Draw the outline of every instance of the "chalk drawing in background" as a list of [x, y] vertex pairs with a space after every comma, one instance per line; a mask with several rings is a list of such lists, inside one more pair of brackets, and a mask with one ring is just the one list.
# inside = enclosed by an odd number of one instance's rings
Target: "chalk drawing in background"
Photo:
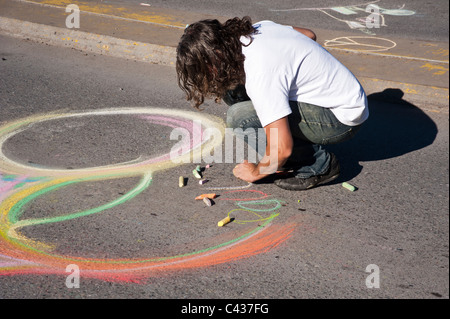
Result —
[[378, 52], [387, 51], [393, 48], [397, 45], [394, 41], [387, 39], [378, 37], [360, 36], [348, 36], [344, 37], [340, 37], [330, 40], [325, 40], [323, 46], [327, 48], [340, 49], [344, 49], [348, 51], [369, 52]]
[[345, 6], [341, 6], [318, 8], [303, 8], [281, 9], [269, 9], [270, 11], [277, 12], [311, 11], [315, 11], [320, 12], [335, 20], [346, 24], [351, 29], [355, 29], [370, 35], [376, 35], [375, 30], [378, 28], [387, 26], [385, 16], [410, 16], [415, 14], [415, 11], [404, 9], [405, 5], [402, 6], [396, 9], [386, 9], [379, 6], [378, 3], [382, 0], [377, 0], [368, 2]]
[[[273, 220], [279, 215], [279, 210], [282, 206], [281, 202], [260, 191], [248, 189], [228, 190], [222, 200], [234, 201], [237, 208], [228, 213], [239, 224], [247, 225], [235, 239], [225, 232], [218, 242], [216, 237], [213, 245], [208, 245], [208, 239], [199, 249], [192, 251], [182, 251], [172, 256], [149, 256], [145, 258], [124, 258], [110, 259], [63, 255], [56, 252], [57, 244], [36, 239], [27, 238], [22, 232], [24, 228], [73, 220], [101, 212], [106, 224], [108, 217], [108, 209], [118, 206], [133, 199], [153, 184], [153, 174], [158, 171], [172, 168], [178, 165], [172, 161], [169, 153], [152, 158], [140, 158], [134, 161], [103, 166], [68, 170], [56, 168], [29, 165], [17, 162], [7, 157], [2, 151], [3, 145], [10, 138], [35, 124], [61, 119], [78, 118], [90, 116], [129, 115], [147, 119], [151, 123], [173, 127], [174, 125], [197, 131], [193, 123], [202, 123], [200, 129], [215, 128], [224, 132], [223, 120], [207, 115], [186, 111], [151, 108], [122, 108], [58, 114], [38, 115], [14, 121], [0, 126], [0, 276], [10, 276], [24, 274], [44, 275], [53, 274], [67, 276], [66, 268], [73, 263], [79, 267], [81, 277], [93, 278], [108, 281], [133, 282], [142, 282], [151, 277], [178, 270], [202, 267], [233, 261], [265, 252], [288, 239], [296, 226], [296, 223], [272, 224]], [[62, 188], [86, 182], [123, 178], [125, 177], [140, 177], [140, 181], [126, 193], [103, 205], [74, 213], [36, 218], [28, 218], [24, 217], [28, 205], [38, 198]], [[203, 152], [210, 152], [223, 140], [210, 139], [191, 142], [189, 151], [178, 156], [200, 159]], [[148, 199], [150, 210], [152, 199]], [[217, 219], [212, 224], [216, 225]]]

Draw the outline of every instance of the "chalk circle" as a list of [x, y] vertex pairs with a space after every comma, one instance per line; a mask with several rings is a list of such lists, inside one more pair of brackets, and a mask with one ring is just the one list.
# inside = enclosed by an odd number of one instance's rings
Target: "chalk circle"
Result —
[[3, 152], [3, 146], [6, 141], [17, 134], [24, 131], [32, 125], [54, 120], [85, 117], [90, 116], [123, 115], [136, 115], [149, 117], [153, 116], [157, 119], [152, 122], [174, 128], [174, 119], [185, 123], [184, 128], [190, 123], [200, 123], [202, 129], [207, 128], [214, 128], [224, 132], [225, 126], [222, 119], [209, 115], [205, 115], [198, 112], [160, 108], [148, 108], [114, 108], [70, 113], [38, 115], [14, 121], [0, 127], [0, 168], [4, 171], [16, 174], [25, 174], [28, 176], [47, 176], [51, 177], [86, 176], [103, 176], [108, 174], [115, 175], [129, 175], [134, 176], [141, 175], [146, 172], [154, 172], [158, 170], [170, 168], [196, 159], [201, 158], [202, 152], [209, 152], [222, 143], [222, 140], [214, 139], [202, 140], [197, 144], [192, 146], [189, 150], [173, 158], [169, 150], [166, 154], [153, 158], [146, 158], [128, 162], [95, 167], [75, 169], [66, 169], [46, 167], [38, 167], [31, 165], [19, 163], [7, 157]]
[[[193, 112], [156, 108], [119, 108], [73, 113], [38, 115], [14, 121], [0, 127], [0, 170], [13, 174], [23, 174], [29, 177], [38, 176], [47, 176], [46, 181], [11, 194], [6, 201], [0, 202], [0, 217], [10, 218], [10, 222], [0, 221], [0, 243], [6, 242], [2, 255], [20, 256], [20, 262], [29, 257], [34, 266], [26, 269], [26, 273], [61, 273], [68, 263], [75, 263], [83, 269], [83, 276], [90, 277], [122, 280], [149, 275], [151, 269], [172, 270], [212, 265], [251, 256], [276, 246], [288, 238], [293, 230], [292, 225], [277, 227], [269, 232], [267, 227], [277, 214], [271, 212], [269, 218], [253, 212], [257, 218], [245, 222], [261, 222], [261, 224], [246, 230], [243, 235], [232, 239], [228, 237], [222, 242], [213, 246], [172, 256], [131, 259], [117, 259], [107, 260], [100, 258], [88, 258], [58, 255], [44, 249], [16, 232], [20, 228], [37, 224], [50, 223], [82, 217], [102, 211], [131, 198], [149, 186], [152, 180], [152, 172], [177, 166], [179, 162], [174, 163], [173, 159], [144, 159], [143, 161], [72, 170], [35, 167], [15, 162], [3, 154], [2, 146], [11, 137], [27, 129], [34, 124], [59, 119], [89, 116], [116, 115], [130, 115], [151, 116], [147, 119], [163, 124], [160, 117], [166, 117], [200, 122], [202, 127], [219, 129], [222, 133], [226, 130], [223, 121], [214, 117]], [[85, 211], [49, 218], [19, 220], [22, 207], [44, 194], [58, 188], [89, 180], [102, 180], [110, 176], [114, 178], [139, 175], [143, 176], [139, 185], [123, 196], [107, 204]], [[209, 152], [222, 143], [221, 139], [201, 140], [200, 144], [192, 147], [189, 152], [185, 152], [179, 156], [197, 158], [204, 152]], [[278, 206], [275, 202], [270, 202], [273, 206], [267, 209], [271, 211]], [[258, 191], [251, 191], [260, 193], [260, 199], [269, 196]], [[172, 127], [174, 121], [166, 120], [167, 126]], [[16, 214], [11, 215], [11, 210], [15, 210]], [[8, 236], [13, 232], [17, 237]], [[23, 273], [21, 268], [16, 273]]]
[[[280, 214], [273, 212], [277, 210], [282, 207], [281, 201], [277, 199], [268, 199], [266, 200], [240, 201], [235, 202], [237, 203], [235, 204], [241, 208], [231, 210], [228, 214], [228, 216], [233, 218], [236, 220], [234, 222], [238, 224], [242, 224], [258, 222], [262, 222], [273, 219]], [[250, 219], [243, 219], [246, 217], [241, 217], [242, 213], [248, 214], [256, 216], [256, 218]]]
[[[272, 213], [268, 216], [264, 216], [259, 212], [253, 211], [255, 210], [243, 209], [233, 209], [235, 210], [231, 210], [228, 214], [229, 217], [234, 219], [233, 223], [240, 224], [245, 224], [250, 223], [263, 222], [270, 221], [279, 215], [278, 213]], [[239, 216], [243, 214], [242, 213], [255, 216], [257, 216], [251, 219], [243, 219], [246, 217]]]
[[394, 41], [387, 39], [378, 37], [358, 36], [348, 36], [344, 37], [340, 37], [330, 40], [325, 40], [323, 47], [329, 48], [352, 51], [363, 52], [374, 52], [387, 51], [393, 48], [397, 45]]
[[[270, 199], [266, 200], [262, 200], [244, 201], [240, 201], [236, 202], [236, 205], [245, 210], [250, 210], [260, 212], [268, 212], [276, 210], [280, 208], [281, 208], [282, 204], [280, 200], [276, 199]], [[254, 208], [256, 207], [261, 207], [259, 208]]]

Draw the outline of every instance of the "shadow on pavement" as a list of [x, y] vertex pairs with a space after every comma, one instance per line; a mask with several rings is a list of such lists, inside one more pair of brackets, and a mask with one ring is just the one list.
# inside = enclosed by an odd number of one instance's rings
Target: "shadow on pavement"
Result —
[[363, 125], [355, 137], [350, 141], [339, 144], [327, 146], [326, 149], [336, 154], [341, 164], [341, 176], [333, 183], [338, 183], [346, 180], [350, 180], [359, 174], [362, 170], [361, 162], [378, 161], [401, 156], [410, 152], [418, 150], [432, 144], [436, 137], [438, 130], [436, 125], [430, 117], [420, 109], [414, 105], [402, 99], [404, 94], [400, 89], [394, 89], [390, 88], [378, 93], [375, 93], [368, 96], [370, 114], [369, 118]]

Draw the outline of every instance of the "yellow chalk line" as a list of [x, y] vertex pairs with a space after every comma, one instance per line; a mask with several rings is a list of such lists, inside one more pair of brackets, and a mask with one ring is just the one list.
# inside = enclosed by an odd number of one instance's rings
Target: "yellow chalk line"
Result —
[[175, 23], [171, 21], [177, 19], [173, 16], [150, 15], [148, 14], [132, 13], [126, 12], [126, 8], [119, 7], [103, 4], [95, 6], [88, 3], [71, 0], [44, 0], [40, 1], [20, 0], [15, 0], [20, 2], [54, 8], [63, 9], [70, 4], [75, 4], [80, 8], [80, 12], [101, 16], [118, 19], [152, 24], [167, 27], [181, 29], [185, 28], [186, 24], [180, 23]]

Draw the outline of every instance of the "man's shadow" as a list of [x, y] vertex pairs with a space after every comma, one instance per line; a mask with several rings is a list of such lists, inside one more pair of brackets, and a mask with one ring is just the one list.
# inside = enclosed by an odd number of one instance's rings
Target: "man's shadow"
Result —
[[339, 160], [341, 167], [341, 173], [339, 178], [334, 183], [350, 180], [356, 176], [362, 171], [363, 167], [360, 162], [378, 161], [398, 157], [403, 155], [424, 148], [432, 144], [436, 137], [438, 130], [436, 125], [430, 117], [419, 108], [403, 99], [404, 93], [399, 89], [390, 88], [378, 93], [375, 93], [368, 96], [370, 117], [362, 126], [360, 130], [352, 140], [339, 144], [326, 146], [326, 149], [335, 154]]
[[[432, 119], [419, 108], [403, 99], [404, 93], [399, 89], [390, 88], [368, 96], [369, 106], [369, 117], [352, 139], [342, 143], [331, 145], [324, 145], [325, 149], [335, 154], [339, 161], [341, 170], [339, 177], [329, 184], [335, 184], [350, 180], [360, 174], [363, 168], [360, 162], [378, 161], [398, 157], [413, 151], [421, 149], [432, 144], [436, 137], [438, 130]], [[289, 174], [283, 175], [276, 174], [263, 179], [256, 183], [272, 183], [279, 178], [287, 178], [293, 176]]]

